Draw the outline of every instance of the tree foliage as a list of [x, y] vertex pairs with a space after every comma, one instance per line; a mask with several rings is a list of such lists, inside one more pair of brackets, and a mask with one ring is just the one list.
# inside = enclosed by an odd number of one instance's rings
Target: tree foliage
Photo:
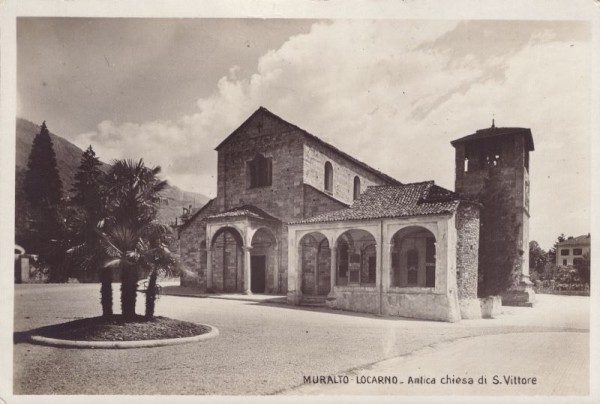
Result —
[[540, 274], [544, 272], [546, 264], [549, 262], [548, 253], [540, 247], [537, 241], [533, 240], [529, 244], [529, 266], [530, 272], [534, 271]]
[[99, 275], [101, 283], [101, 301], [103, 316], [112, 315], [112, 273], [111, 268], [103, 268], [107, 256], [101, 243], [101, 234], [100, 230], [106, 211], [104, 193], [105, 188], [104, 181], [104, 174], [100, 169], [101, 164], [91, 146], [83, 153], [72, 190], [73, 196], [71, 203], [75, 209], [70, 218], [73, 227], [75, 246], [68, 251], [74, 256], [82, 277], [91, 278]]
[[591, 253], [589, 252], [584, 254], [583, 258], [575, 258], [573, 265], [577, 271], [579, 276], [583, 283], [590, 284], [590, 280], [591, 258]]
[[509, 196], [513, 193], [506, 187], [498, 170], [490, 170], [479, 198], [483, 206], [480, 219], [479, 275], [478, 294], [482, 297], [500, 294], [518, 284], [523, 251], [518, 250], [519, 242], [518, 238], [520, 226], [512, 208], [514, 203]]
[[[136, 162], [131, 160], [118, 160], [114, 162], [107, 176], [107, 216], [102, 228], [102, 243], [105, 253], [111, 258], [105, 266], [118, 268], [121, 272], [121, 302], [122, 314], [126, 317], [135, 317], [135, 312], [137, 282], [141, 274], [150, 274], [156, 283], [156, 274], [160, 270], [168, 270], [172, 265], [172, 258], [166, 242], [170, 229], [156, 221], [161, 192], [165, 189], [168, 183], [159, 179], [160, 167], [146, 167], [142, 159]], [[147, 310], [146, 315], [151, 318], [154, 313], [154, 293], [149, 293], [145, 296], [153, 301], [146, 304]]]
[[101, 163], [95, 153], [91, 144], [82, 155], [79, 167], [74, 177], [74, 182], [72, 191], [73, 195], [72, 202], [76, 205], [84, 208], [86, 216], [92, 219], [98, 219], [102, 217], [104, 213], [104, 206], [105, 202], [103, 197], [104, 191], [104, 174], [100, 169]]
[[160, 270], [171, 275], [175, 267], [174, 259], [167, 245], [170, 234], [170, 227], [159, 224], [156, 220], [161, 193], [168, 184], [159, 178], [160, 167], [146, 167], [143, 161], [115, 160], [105, 176], [99, 168], [100, 164], [90, 146], [82, 157], [80, 168], [75, 178], [73, 203], [82, 209], [79, 237], [81, 242], [70, 250], [73, 254], [83, 258], [82, 261], [90, 270], [99, 267], [102, 282], [101, 297], [104, 315], [112, 314], [111, 270], [116, 269], [121, 278], [121, 311], [124, 318], [136, 318], [137, 283], [140, 276], [150, 275], [150, 283], [146, 297], [146, 317], [151, 319], [154, 315], [156, 278]]
[[26, 207], [28, 211], [26, 215], [28, 233], [24, 242], [26, 250], [38, 254], [41, 262], [49, 267], [49, 281], [65, 281], [68, 276], [64, 259], [67, 245], [63, 216], [64, 215], [62, 201], [63, 197], [61, 180], [59, 176], [55, 154], [50, 134], [44, 121], [34, 140], [28, 162], [24, 182], [24, 190], [27, 201]]
[[47, 127], [44, 121], [38, 134], [34, 139], [28, 163], [25, 181], [25, 190], [32, 206], [41, 208], [56, 209], [62, 198], [62, 183], [59, 176], [56, 159], [56, 155], [53, 149], [53, 144]]

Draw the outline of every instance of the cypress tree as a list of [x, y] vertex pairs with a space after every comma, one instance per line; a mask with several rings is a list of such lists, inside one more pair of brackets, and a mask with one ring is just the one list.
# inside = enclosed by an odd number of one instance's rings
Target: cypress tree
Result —
[[25, 191], [30, 203], [33, 208], [47, 209], [53, 212], [58, 212], [58, 206], [62, 197], [62, 183], [59, 176], [55, 154], [49, 132], [44, 121], [40, 129], [39, 133], [34, 140], [29, 158], [25, 180]]
[[50, 281], [65, 281], [64, 265], [63, 236], [63, 224], [60, 216], [62, 195], [62, 185], [57, 166], [56, 158], [49, 132], [44, 121], [33, 142], [25, 176], [25, 192], [30, 210], [30, 247], [33, 253], [39, 254], [40, 260], [49, 267]]

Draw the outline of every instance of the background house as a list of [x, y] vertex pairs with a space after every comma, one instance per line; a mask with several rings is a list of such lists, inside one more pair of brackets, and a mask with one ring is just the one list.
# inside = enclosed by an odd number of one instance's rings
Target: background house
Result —
[[577, 258], [582, 259], [585, 254], [590, 254], [591, 236], [589, 233], [586, 235], [570, 238], [557, 244], [556, 265], [572, 266]]

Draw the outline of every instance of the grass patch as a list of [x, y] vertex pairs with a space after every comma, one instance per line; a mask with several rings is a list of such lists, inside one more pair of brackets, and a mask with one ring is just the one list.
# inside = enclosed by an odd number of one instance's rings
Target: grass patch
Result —
[[49, 326], [37, 329], [32, 333], [46, 337], [59, 339], [85, 341], [136, 341], [191, 337], [210, 332], [210, 327], [189, 322], [159, 316], [149, 320], [142, 316], [137, 316], [132, 319], [126, 319], [117, 314], [112, 316], [87, 318]]

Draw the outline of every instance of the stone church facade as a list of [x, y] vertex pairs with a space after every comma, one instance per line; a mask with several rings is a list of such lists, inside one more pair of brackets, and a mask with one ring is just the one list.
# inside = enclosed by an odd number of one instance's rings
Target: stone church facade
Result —
[[359, 161], [313, 135], [261, 107], [217, 147], [218, 159], [217, 196], [187, 218], [178, 230], [182, 272], [181, 285], [196, 287], [208, 293], [254, 293], [285, 294], [290, 304], [322, 304], [345, 310], [446, 321], [456, 321], [480, 316], [477, 286], [480, 205], [475, 198], [462, 198], [457, 194], [436, 185], [433, 181], [405, 184]]

